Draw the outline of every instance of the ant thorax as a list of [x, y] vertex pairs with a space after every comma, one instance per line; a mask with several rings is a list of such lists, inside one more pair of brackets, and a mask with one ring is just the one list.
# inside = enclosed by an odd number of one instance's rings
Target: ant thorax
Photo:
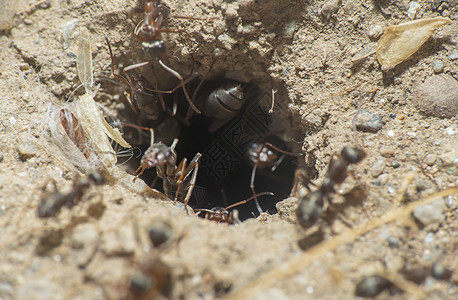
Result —
[[161, 166], [165, 165], [169, 163], [175, 164], [176, 158], [175, 154], [163, 143], [159, 142], [160, 143], [153, 144], [145, 153], [141, 161], [141, 165], [147, 166], [150, 168], [156, 166]]
[[151, 40], [153, 41], [143, 42], [142, 45], [142, 50], [145, 56], [146, 56], [153, 60], [158, 58], [163, 55], [166, 51], [166, 48], [163, 40]]

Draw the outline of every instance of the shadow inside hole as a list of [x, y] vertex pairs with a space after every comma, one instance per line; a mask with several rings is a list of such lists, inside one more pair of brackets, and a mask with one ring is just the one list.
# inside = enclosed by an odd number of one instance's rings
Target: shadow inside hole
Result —
[[[187, 124], [183, 121], [189, 106], [182, 92], [178, 91], [169, 98], [179, 99], [176, 118], [181, 120], [182, 125], [176, 150], [178, 158], [177, 165], [183, 158], [187, 158], [188, 164], [198, 152], [202, 154], [197, 175], [196, 184], [189, 203], [192, 208], [202, 208], [225, 207], [249, 198], [253, 195], [250, 186], [253, 165], [247, 155], [248, 148], [254, 143], [270, 142], [277, 147], [286, 151], [299, 151], [291, 149], [290, 145], [272, 133], [273, 115], [268, 112], [271, 105], [271, 93], [261, 93], [254, 85], [246, 84], [246, 101], [240, 112], [214, 132], [209, 132], [209, 128], [214, 120], [211, 116], [203, 114], [199, 115], [194, 114]], [[293, 182], [294, 172], [297, 167], [297, 158], [279, 153], [279, 157], [283, 156], [281, 162], [273, 172], [270, 167], [257, 169], [254, 185], [257, 193], [264, 192], [273, 192], [274, 196], [262, 196], [258, 198], [261, 208], [271, 214], [276, 213], [275, 204], [289, 196]], [[239, 219], [244, 220], [260, 214], [254, 205], [256, 201], [252, 200], [235, 208], [239, 211]], [[150, 186], [156, 176], [155, 167], [145, 171], [141, 178]], [[150, 146], [147, 138], [140, 147], [143, 152]], [[216, 86], [203, 86], [202, 91], [218, 87], [218, 81], [212, 81]], [[162, 180], [158, 180], [153, 188], [162, 191]], [[166, 100], [171, 103], [171, 99]]]

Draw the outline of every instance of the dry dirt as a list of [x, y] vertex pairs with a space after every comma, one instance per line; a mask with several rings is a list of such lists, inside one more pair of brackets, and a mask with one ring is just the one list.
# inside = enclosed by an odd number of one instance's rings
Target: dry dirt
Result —
[[[333, 195], [333, 209], [326, 206], [322, 220], [306, 231], [297, 224], [295, 217], [296, 198], [291, 197], [278, 204], [279, 214], [266, 214], [234, 226], [213, 223], [185, 212], [182, 205], [153, 194], [140, 182], [132, 183], [132, 177], [120, 169], [107, 185], [90, 188], [72, 210], [64, 208], [57, 217], [38, 219], [37, 209], [45, 183], [52, 177], [62, 193], [71, 190], [77, 169], [50, 137], [51, 112], [63, 107], [79, 84], [75, 63], [76, 31], [65, 34], [74, 22], [89, 29], [92, 38], [95, 79], [103, 85], [95, 99], [105, 107], [111, 118], [129, 109], [122, 94], [123, 88], [117, 81], [110, 80], [110, 59], [104, 36], [110, 37], [118, 67], [144, 61], [138, 41], [132, 34], [134, 25], [128, 18], [127, 9], [140, 4], [125, 0], [115, 1], [51, 0], [49, 8], [41, 7], [15, 17], [13, 29], [0, 35], [0, 161], [0, 299], [101, 299], [126, 297], [130, 275], [157, 256], [171, 268], [173, 285], [166, 296], [173, 299], [211, 299], [221, 297], [236, 299], [354, 299], [355, 285], [366, 275], [379, 274], [390, 278], [405, 292], [394, 294], [394, 299], [458, 299], [457, 214], [458, 198], [454, 189], [457, 184], [457, 117], [443, 119], [421, 115], [413, 103], [414, 94], [420, 84], [433, 74], [433, 61], [444, 62], [444, 73], [458, 78], [458, 60], [450, 55], [458, 46], [458, 6], [451, 1], [440, 1], [443, 7], [434, 9], [431, 1], [418, 0], [420, 17], [446, 16], [453, 21], [442, 28], [412, 57], [388, 73], [383, 73], [373, 54], [354, 66], [351, 58], [373, 41], [367, 35], [376, 24], [383, 28], [409, 20], [406, 14], [409, 1], [277, 1], [165, 0], [173, 15], [200, 17], [205, 20], [169, 18], [165, 27], [183, 29], [164, 37], [168, 48], [166, 63], [182, 74], [189, 74], [191, 68], [202, 75], [207, 73], [214, 58], [218, 57], [211, 72], [245, 82], [253, 79], [268, 95], [274, 88], [277, 107], [289, 108], [292, 115], [291, 126], [278, 133], [303, 143], [301, 165], [320, 174], [314, 181], [319, 186], [332, 155], [346, 145], [360, 145], [368, 154], [364, 161], [350, 168], [351, 174], [339, 188], [340, 195]], [[449, 280], [437, 280], [429, 276], [420, 286], [404, 280], [398, 271], [406, 264], [428, 268], [436, 261], [455, 271]], [[173, 240], [160, 251], [150, 249], [145, 227], [157, 219], [166, 220], [173, 226]], [[411, 210], [421, 202], [436, 200], [445, 202], [437, 221], [423, 227], [410, 216]], [[360, 108], [380, 115], [385, 125], [376, 133], [352, 130], [352, 120]], [[9, 1], [1, 1], [1, 17], [16, 10]], [[102, 202], [106, 209], [94, 212]], [[390, 297], [385, 290], [378, 298]], [[163, 79], [160, 85], [175, 81]], [[440, 197], [427, 198], [441, 191]]]

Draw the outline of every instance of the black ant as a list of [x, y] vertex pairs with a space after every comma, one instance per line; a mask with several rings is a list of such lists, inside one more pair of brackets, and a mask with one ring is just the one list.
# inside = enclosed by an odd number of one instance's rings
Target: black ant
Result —
[[259, 204], [256, 194], [254, 185], [256, 173], [257, 168], [263, 168], [270, 167], [273, 172], [283, 160], [283, 155], [279, 158], [278, 154], [270, 149], [271, 148], [277, 151], [286, 155], [295, 156], [299, 156], [303, 154], [298, 153], [294, 153], [283, 150], [277, 147], [270, 143], [267, 142], [262, 144], [260, 143], [253, 143], [248, 150], [247, 154], [249, 159], [253, 164], [252, 174], [250, 183], [250, 187], [259, 213], [263, 213], [262, 209]]
[[261, 196], [268, 195], [275, 195], [270, 192], [261, 192], [245, 200], [236, 203], [226, 207], [225, 208], [221, 207], [215, 207], [211, 209], [195, 209], [194, 212], [206, 212], [205, 218], [209, 220], [214, 221], [218, 223], [226, 223], [230, 225], [240, 223], [238, 216], [238, 210], [229, 211], [229, 209], [246, 203], [251, 200]]
[[145, 152], [141, 160], [141, 164], [134, 174], [136, 174], [134, 181], [143, 174], [144, 170], [154, 167], [156, 167], [158, 177], [163, 179], [163, 186], [164, 192], [168, 197], [172, 198], [176, 201], [180, 200], [184, 198], [184, 204], [187, 211], [187, 206], [196, 182], [199, 163], [201, 154], [197, 153], [188, 166], [186, 158], [183, 158], [177, 167], [177, 155], [175, 149], [178, 139], [175, 138], [170, 148], [161, 142], [154, 143], [154, 131], [150, 128], [151, 136], [151, 145]]
[[[144, 19], [138, 23], [134, 30], [134, 34], [142, 43], [142, 51], [151, 60], [144, 62], [135, 64], [124, 68], [123, 70], [127, 77], [129, 78], [128, 71], [142, 67], [152, 63], [153, 61], [157, 61], [164, 69], [176, 77], [181, 83], [180, 85], [175, 88], [173, 90], [164, 92], [151, 89], [150, 91], [160, 93], [173, 93], [181, 85], [183, 89], [186, 98], [190, 106], [196, 113], [201, 114], [200, 110], [194, 105], [188, 93], [182, 76], [177, 72], [163, 63], [159, 56], [165, 55], [166, 49], [164, 41], [160, 39], [160, 34], [163, 32], [174, 32], [178, 31], [162, 27], [165, 18], [170, 14], [170, 9], [165, 5], [159, 3], [159, 0], [153, 1], [145, 1], [145, 9], [133, 8], [129, 14], [131, 18], [133, 11], [139, 12], [144, 11]], [[128, 79], [127, 81], [133, 81]]]
[[[344, 147], [340, 154], [333, 154], [323, 181], [320, 187], [316, 191], [311, 191], [308, 185], [310, 181], [301, 170], [296, 170], [295, 183], [292, 194], [300, 200], [296, 212], [297, 217], [299, 222], [302, 227], [307, 228], [313, 225], [321, 217], [323, 210], [324, 199], [327, 199], [332, 204], [331, 194], [336, 193], [335, 188], [335, 184], [340, 184], [346, 179], [348, 166], [351, 164], [356, 164], [362, 161], [367, 156], [365, 151], [355, 147]], [[301, 182], [304, 185], [306, 189], [298, 187]]]
[[[51, 181], [54, 187], [54, 191], [46, 193], [41, 199], [37, 209], [38, 216], [41, 218], [47, 218], [55, 216], [61, 209], [61, 208], [65, 206], [70, 209], [77, 203], [79, 202], [87, 189], [92, 185], [102, 185], [105, 181], [103, 175], [96, 173], [90, 173], [86, 178], [77, 180], [75, 182], [73, 188], [69, 193], [63, 194], [58, 191], [55, 180]], [[43, 191], [46, 189], [47, 184], [44, 184]]]

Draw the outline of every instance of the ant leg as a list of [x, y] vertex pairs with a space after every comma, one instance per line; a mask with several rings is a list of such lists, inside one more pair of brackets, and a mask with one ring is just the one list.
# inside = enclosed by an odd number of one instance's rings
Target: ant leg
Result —
[[[163, 111], [166, 111], [166, 108], [164, 99], [162, 95], [163, 94], [158, 93], [158, 95]], [[152, 68], [155, 80], [155, 84], [156, 90], [158, 86], [157, 81], [157, 75], [154, 67]], [[147, 88], [144, 89], [153, 92], [157, 92], [154, 90], [150, 90]], [[175, 114], [172, 112], [171, 116], [173, 117]]]
[[259, 213], [263, 213], [262, 209], [259, 204], [255, 190], [254, 186], [254, 182], [256, 173], [256, 168], [257, 170], [258, 163], [256, 163], [253, 167], [251, 179], [250, 187], [252, 191], [254, 198], [256, 206], [259, 212]]
[[151, 63], [151, 61], [147, 61], [145, 62], [139, 63], [125, 67], [124, 69], [123, 67], [123, 72], [127, 74], [127, 70], [128, 71], [138, 68], [145, 66]]
[[159, 177], [160, 176], [156, 176], [153, 181], [151, 185], [150, 184], [150, 188], [154, 189], [155, 186]]
[[281, 149], [268, 142], [266, 142], [263, 147], [264, 147], [268, 146], [281, 153], [291, 156], [300, 156], [304, 154], [300, 153], [289, 152]]
[[[178, 196], [181, 189], [182, 182], [184, 177], [185, 177], [185, 172], [187, 163], [187, 159], [185, 158], [183, 158], [183, 159], [179, 164], [171, 175], [175, 177], [178, 173], [180, 175], [176, 182], [177, 184], [177, 189], [175, 195], [175, 201], [178, 201]], [[187, 212], [187, 208], [185, 206], [186, 210]]]
[[194, 169], [186, 197], [184, 201], [185, 207], [187, 210], [187, 206], [191, 196], [193, 190], [195, 186], [198, 170], [199, 165], [199, 161], [201, 156], [200, 152], [199, 154], [198, 152], [191, 162], [188, 167], [188, 168], [190, 172], [193, 167]]
[[[114, 58], [112, 50], [111, 45], [107, 36], [105, 34], [105, 39], [107, 43], [109, 49], [111, 61], [111, 72], [112, 76], [129, 86], [133, 94], [135, 93], [135, 88], [129, 75], [126, 72], [126, 78], [125, 78], [120, 75], [114, 73]], [[139, 110], [137, 106], [135, 105], [130, 97], [130, 94], [129, 96], [125, 95], [132, 109], [138, 114]]]
[[135, 176], [133, 180], [134, 183], [138, 177], [139, 178], [143, 173], [145, 169], [141, 164], [139, 167], [132, 175], [136, 175]]
[[196, 113], [201, 114], [201, 111], [193, 104], [191, 99], [186, 89], [184, 81], [182, 77], [179, 73], [167, 66], [159, 59], [158, 60], [159, 64], [165, 69], [180, 80], [181, 81], [181, 85], [183, 89], [185, 96], [190, 106]]
[[275, 194], [271, 192], [262, 192], [255, 195], [248, 198], [249, 199], [243, 200], [241, 201], [231, 205], [225, 208], [225, 210], [227, 210], [236, 206], [247, 203], [248, 202], [256, 197], [259, 197], [265, 195], [269, 195], [273, 196]]

